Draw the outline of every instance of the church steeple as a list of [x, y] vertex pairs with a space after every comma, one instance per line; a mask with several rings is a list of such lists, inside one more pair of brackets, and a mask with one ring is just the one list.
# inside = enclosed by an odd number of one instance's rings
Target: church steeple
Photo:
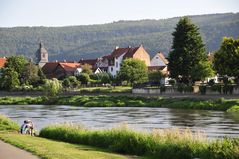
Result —
[[45, 50], [44, 46], [42, 42], [39, 43], [39, 48], [36, 53], [35, 55], [36, 55], [35, 59], [35, 63], [39, 65], [41, 67], [46, 63], [48, 62], [48, 53], [46, 49]]

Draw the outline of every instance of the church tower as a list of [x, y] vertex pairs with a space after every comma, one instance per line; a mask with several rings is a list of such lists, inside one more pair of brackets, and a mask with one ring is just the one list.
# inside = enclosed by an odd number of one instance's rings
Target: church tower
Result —
[[43, 67], [48, 61], [48, 53], [46, 49], [44, 47], [42, 42], [40, 42], [39, 47], [39, 48], [36, 53], [35, 56], [35, 63], [39, 65], [39, 67]]

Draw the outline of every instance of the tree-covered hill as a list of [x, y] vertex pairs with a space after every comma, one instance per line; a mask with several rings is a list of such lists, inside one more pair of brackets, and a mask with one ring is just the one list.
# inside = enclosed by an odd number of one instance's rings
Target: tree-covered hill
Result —
[[[24, 27], [4, 28], [0, 28], [0, 57], [4, 56], [8, 56], [16, 54], [22, 54], [32, 58], [38, 48], [39, 40], [43, 41], [45, 48], [49, 51], [50, 60], [61, 60], [65, 59], [70, 60], [77, 60], [81, 58], [94, 58], [111, 53], [115, 46], [126, 47], [130, 45], [133, 46], [137, 46], [143, 44], [152, 57], [157, 51], [162, 51], [167, 55], [171, 47], [172, 37], [171, 33], [173, 32], [179, 17], [167, 19], [157, 20], [123, 21], [120, 21], [107, 24], [78, 26], [56, 27]], [[227, 13], [223, 14], [217, 14], [194, 16], [189, 16], [195, 24], [199, 26], [204, 42], [206, 45], [207, 51], [214, 51], [218, 49], [223, 37], [226, 36], [237, 38], [239, 35], [239, 13]]]

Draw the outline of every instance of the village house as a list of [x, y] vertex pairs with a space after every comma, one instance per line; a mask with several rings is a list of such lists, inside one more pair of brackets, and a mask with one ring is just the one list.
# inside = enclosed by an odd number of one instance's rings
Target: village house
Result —
[[80, 63], [72, 62], [47, 62], [42, 68], [43, 73], [45, 74], [47, 78], [53, 78], [62, 79], [68, 76], [78, 75], [82, 71]]
[[108, 73], [109, 73], [114, 76], [120, 71], [121, 65], [123, 61], [124, 60], [128, 58], [132, 58], [137, 59], [144, 61], [147, 66], [151, 65], [150, 64], [150, 57], [149, 55], [143, 47], [141, 44], [139, 47], [130, 47], [130, 46], [126, 48], [122, 48], [116, 47], [113, 52], [109, 55], [107, 56], [108, 62]]
[[159, 52], [151, 59], [150, 64], [151, 65], [147, 68], [151, 71], [155, 70], [157, 71], [161, 71], [164, 75], [168, 75], [168, 63], [169, 63], [168, 61], [163, 54], [164, 53]]

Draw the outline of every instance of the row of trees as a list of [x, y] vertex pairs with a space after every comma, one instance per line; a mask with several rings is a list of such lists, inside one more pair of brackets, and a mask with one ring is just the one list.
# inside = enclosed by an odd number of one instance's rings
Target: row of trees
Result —
[[0, 88], [4, 90], [11, 90], [22, 86], [22, 87], [31, 85], [35, 87], [36, 87], [43, 84], [44, 82], [45, 76], [39, 67], [34, 64], [30, 61], [28, 61], [22, 56], [12, 56], [11, 58], [10, 56], [5, 64], [5, 67], [1, 69], [0, 84]]

